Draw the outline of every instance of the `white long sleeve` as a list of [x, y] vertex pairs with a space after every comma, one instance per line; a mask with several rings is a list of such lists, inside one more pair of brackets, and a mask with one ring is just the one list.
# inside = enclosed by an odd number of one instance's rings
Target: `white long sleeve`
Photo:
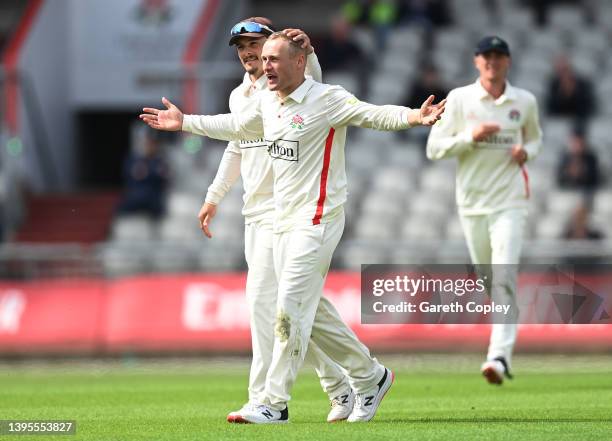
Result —
[[249, 140], [257, 139], [263, 137], [263, 128], [261, 115], [258, 108], [248, 113], [209, 115], [184, 115], [183, 121], [182, 130], [195, 134], [202, 135], [215, 139], [230, 141]]
[[319, 61], [314, 51], [313, 53], [309, 54], [306, 59], [305, 76], [310, 77], [314, 80], [318, 82], [322, 82], [322, 70]]
[[441, 120], [436, 123], [431, 129], [427, 144], [427, 157], [432, 160], [437, 160], [460, 155], [471, 150], [474, 146], [472, 139], [472, 130], [463, 124], [464, 118], [462, 114], [461, 102], [457, 92], [454, 90], [448, 94], [444, 113]]
[[376, 105], [360, 101], [340, 86], [330, 86], [327, 91], [327, 116], [332, 127], [343, 126], [355, 126], [365, 128], [372, 128], [377, 130], [392, 131], [406, 129], [411, 127], [408, 121], [409, 108], [391, 105]]
[[230, 141], [224, 152], [215, 177], [212, 184], [209, 187], [206, 195], [205, 202], [218, 205], [229, 191], [235, 182], [239, 179], [241, 172], [241, 163], [242, 155], [240, 149], [239, 143], [235, 141]]

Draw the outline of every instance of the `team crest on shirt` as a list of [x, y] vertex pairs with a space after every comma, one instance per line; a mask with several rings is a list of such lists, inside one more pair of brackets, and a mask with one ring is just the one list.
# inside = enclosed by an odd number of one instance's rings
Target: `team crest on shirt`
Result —
[[304, 119], [298, 114], [296, 114], [292, 119], [290, 125], [292, 128], [297, 129], [302, 129], [304, 126]]
[[519, 111], [515, 109], [511, 109], [508, 115], [508, 117], [513, 121], [517, 121], [520, 119], [520, 115], [521, 116]]

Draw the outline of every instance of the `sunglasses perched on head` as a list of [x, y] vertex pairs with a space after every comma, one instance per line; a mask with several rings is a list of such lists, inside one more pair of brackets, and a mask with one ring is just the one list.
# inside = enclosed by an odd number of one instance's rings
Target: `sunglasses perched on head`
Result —
[[274, 31], [267, 26], [259, 23], [253, 22], [240, 22], [233, 26], [230, 32], [231, 36], [235, 36], [247, 33], [259, 33], [267, 35], [271, 35]]

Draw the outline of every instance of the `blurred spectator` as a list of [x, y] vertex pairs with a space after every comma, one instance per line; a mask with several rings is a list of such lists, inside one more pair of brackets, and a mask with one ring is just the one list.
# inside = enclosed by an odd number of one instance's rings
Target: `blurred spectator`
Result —
[[483, 7], [487, 12], [488, 17], [492, 25], [496, 25], [500, 24], [501, 20], [500, 10], [498, 0], [482, 0]]
[[386, 49], [386, 45], [389, 33], [393, 27], [397, 22], [398, 15], [397, 0], [349, 0], [344, 3], [342, 7], [342, 14], [345, 21], [352, 25], [364, 25], [370, 27], [374, 32], [377, 49], [382, 52]]
[[567, 57], [563, 55], [556, 59], [555, 67], [555, 71], [549, 83], [549, 89], [547, 99], [547, 110], [550, 115], [561, 116], [570, 116], [580, 120], [584, 120], [593, 114], [596, 109], [596, 104], [593, 92], [593, 86], [590, 80], [582, 77], [575, 71]]
[[427, 30], [431, 30], [434, 28], [447, 26], [452, 24], [453, 22], [447, 0], [400, 0], [399, 10], [400, 22], [404, 23], [421, 25]]
[[589, 220], [589, 211], [587, 203], [580, 203], [573, 212], [568, 225], [563, 236], [565, 239], [578, 240], [598, 240], [603, 238], [603, 234], [599, 231], [591, 226]]
[[[446, 97], [448, 93], [448, 88], [443, 84], [436, 66], [430, 62], [426, 61], [419, 64], [421, 68], [419, 75], [408, 87], [407, 93], [402, 102], [402, 105], [412, 108], [419, 108], [424, 101], [432, 94], [436, 97], [435, 102], [438, 102]], [[410, 136], [415, 137], [422, 146], [425, 147], [430, 129], [427, 127], [415, 127], [410, 132]], [[398, 136], [406, 136], [405, 131]], [[425, 148], [422, 152], [425, 153]]]
[[523, 0], [523, 4], [527, 7], [532, 8], [535, 22], [541, 29], [549, 24], [549, 14], [551, 7], [557, 4], [575, 5], [581, 9], [585, 23], [590, 24], [594, 23], [595, 13], [595, 6], [593, 0]]
[[542, 28], [548, 25], [548, 17], [549, 11], [551, 4], [556, 0], [535, 0], [537, 1], [529, 0], [523, 0], [524, 5], [532, 9], [534, 20], [538, 27]]
[[589, 148], [582, 130], [578, 129], [570, 136], [568, 150], [564, 152], [559, 164], [557, 176], [559, 185], [564, 188], [585, 190], [590, 193], [597, 189], [601, 182], [601, 178], [597, 155]]
[[332, 72], [349, 72], [354, 73], [357, 77], [359, 84], [358, 96], [366, 96], [367, 80], [368, 72], [370, 68], [368, 58], [364, 52], [358, 44], [352, 40], [351, 35], [352, 27], [343, 17], [337, 17], [332, 22], [329, 36], [317, 42], [315, 46], [315, 49], [324, 74]]
[[119, 215], [140, 213], [145, 214], [156, 220], [160, 218], [164, 212], [165, 191], [168, 183], [169, 169], [159, 150], [159, 141], [155, 134], [147, 133], [142, 144], [137, 146], [125, 161], [123, 172], [125, 187], [125, 191], [119, 203], [117, 210]]
[[403, 105], [412, 108], [419, 108], [424, 101], [432, 94], [436, 96], [436, 102], [445, 98], [448, 93], [448, 89], [441, 81], [438, 70], [434, 64], [429, 62], [420, 63], [421, 67], [418, 78], [414, 80], [408, 89], [408, 93], [403, 100]]
[[367, 25], [368, 10], [369, 0], [348, 0], [343, 3], [341, 10], [343, 19], [352, 25]]

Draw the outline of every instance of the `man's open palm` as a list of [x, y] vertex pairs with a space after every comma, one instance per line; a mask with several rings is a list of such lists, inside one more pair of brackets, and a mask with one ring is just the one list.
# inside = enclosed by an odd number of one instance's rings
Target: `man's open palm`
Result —
[[420, 108], [420, 112], [421, 124], [427, 126], [431, 126], [437, 121], [441, 119], [441, 115], [443, 114], [445, 109], [446, 99], [444, 99], [437, 104], [432, 104], [434, 99], [434, 95], [430, 95], [426, 101], [422, 104]]
[[180, 131], [182, 128], [183, 118], [183, 114], [179, 108], [170, 102], [167, 98], [163, 97], [162, 102], [166, 108], [166, 110], [162, 110], [148, 107], [143, 108], [144, 113], [140, 115], [140, 118], [151, 127], [155, 129], [169, 131]]

